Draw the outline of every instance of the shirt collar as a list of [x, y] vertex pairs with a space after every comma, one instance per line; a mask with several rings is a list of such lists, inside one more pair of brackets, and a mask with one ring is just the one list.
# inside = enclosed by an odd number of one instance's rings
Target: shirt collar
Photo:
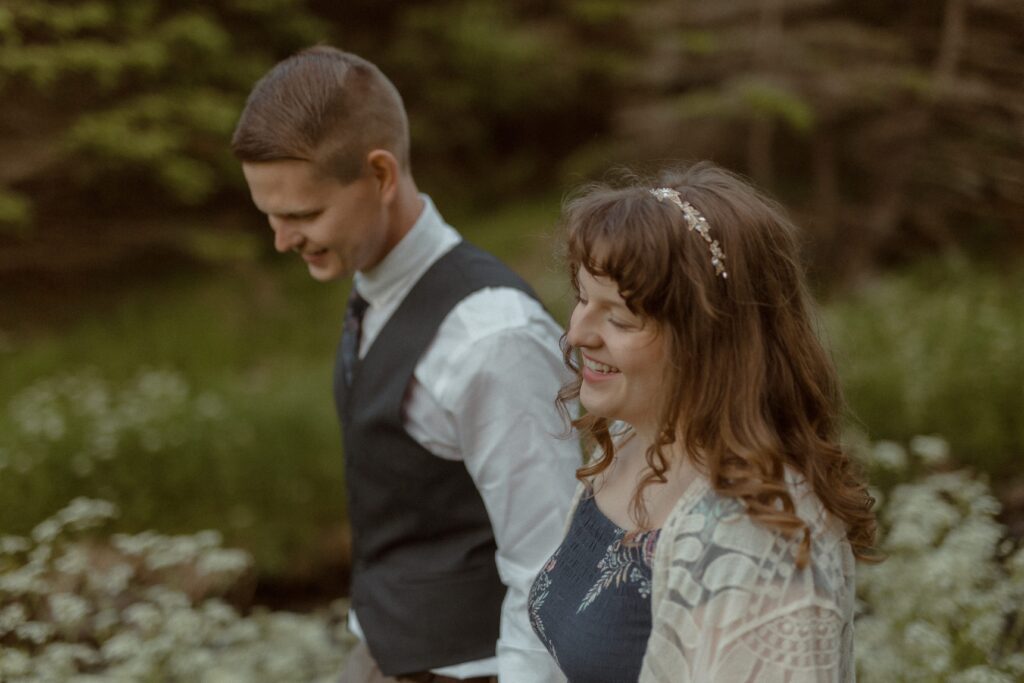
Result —
[[356, 273], [354, 277], [355, 286], [361, 296], [369, 302], [371, 307], [384, 305], [395, 297], [404, 296], [434, 262], [461, 239], [457, 232], [443, 220], [429, 196], [420, 194], [424, 207], [412, 228], [386, 256], [382, 261], [369, 271]]

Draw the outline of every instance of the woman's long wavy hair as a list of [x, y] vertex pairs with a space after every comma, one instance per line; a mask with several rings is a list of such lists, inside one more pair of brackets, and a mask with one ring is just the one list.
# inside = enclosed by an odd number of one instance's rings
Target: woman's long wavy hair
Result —
[[[626, 186], [591, 185], [566, 203], [563, 219], [570, 273], [575, 287], [580, 268], [613, 280], [631, 311], [657, 324], [668, 350], [656, 441], [646, 452], [648, 470], [632, 501], [632, 511], [642, 528], [649, 523], [642, 497], [644, 487], [663, 481], [671, 465], [667, 447], [677, 441], [719, 494], [741, 499], [753, 520], [802, 538], [797, 560], [802, 567], [809, 556], [810, 530], [798, 516], [784, 479], [786, 466], [803, 475], [823, 505], [844, 523], [855, 557], [871, 560], [875, 533], [874, 502], [854, 465], [838, 443], [841, 394], [833, 363], [821, 344], [812, 321], [810, 297], [799, 260], [795, 228], [779, 205], [737, 176], [708, 162], [667, 170], [651, 181], [632, 178]], [[680, 208], [649, 193], [655, 187], [673, 188], [705, 216], [726, 257], [727, 280], [715, 275], [708, 244], [688, 227]], [[615, 452], [607, 418], [588, 415], [570, 421], [601, 453], [599, 458], [578, 470], [577, 476], [586, 483], [611, 465]], [[577, 354], [563, 339], [566, 363], [577, 377], [560, 391], [557, 403], [568, 418], [568, 404], [578, 399], [582, 380]]]

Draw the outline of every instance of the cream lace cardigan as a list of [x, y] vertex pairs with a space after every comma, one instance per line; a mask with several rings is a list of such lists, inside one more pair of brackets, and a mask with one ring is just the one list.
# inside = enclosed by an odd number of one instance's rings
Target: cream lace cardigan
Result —
[[[654, 557], [652, 597], [652, 631], [643, 662], [639, 683], [792, 683], [823, 682], [852, 683], [855, 679], [853, 656], [854, 559], [842, 523], [827, 512], [800, 476], [787, 472], [787, 481], [799, 516], [810, 525], [812, 540], [809, 567], [797, 571], [794, 556], [798, 541], [754, 522], [745, 513], [742, 502], [715, 494], [706, 478], [699, 476], [686, 491], [662, 527]], [[579, 486], [573, 510], [586, 488]]]

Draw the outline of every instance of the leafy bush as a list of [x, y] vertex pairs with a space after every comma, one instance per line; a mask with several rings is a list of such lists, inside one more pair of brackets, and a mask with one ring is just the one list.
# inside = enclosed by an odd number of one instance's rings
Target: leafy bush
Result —
[[[23, 0], [0, 7], [0, 94], [5, 100], [0, 126], [5, 132], [4, 163], [0, 165], [0, 226], [25, 226], [33, 220], [33, 209], [71, 208], [72, 223], [103, 208], [117, 215], [130, 208], [159, 212], [161, 207], [188, 207], [210, 203], [219, 190], [239, 184], [238, 170], [226, 143], [252, 83], [281, 56], [322, 39], [326, 28], [299, 0], [221, 0], [203, 3], [160, 0]], [[53, 186], [60, 186], [60, 201], [55, 203]], [[148, 205], [138, 201], [137, 196], [146, 196]]]
[[935, 437], [917, 437], [912, 441], [909, 454], [896, 442], [880, 442], [869, 450], [869, 462], [874, 470], [908, 479], [880, 494], [881, 550], [889, 556], [879, 565], [858, 567], [857, 582], [862, 611], [856, 623], [856, 653], [859, 672], [865, 681], [977, 683], [1013, 683], [1024, 678], [1024, 550], [1007, 538], [1006, 531], [995, 519], [1001, 507], [984, 480], [966, 470], [936, 471], [947, 460], [948, 444]]
[[911, 271], [879, 277], [859, 291], [831, 302], [825, 309], [825, 321], [852, 412], [872, 437], [904, 441], [916, 434], [943, 433], [960, 461], [997, 476], [1016, 473], [1016, 459], [1024, 450], [1024, 318], [1024, 269], [1009, 273], [988, 272], [966, 263], [926, 263]]
[[[320, 452], [289, 454], [289, 446], [304, 441], [288, 437], [308, 428], [316, 435], [335, 432], [327, 396], [325, 414], [307, 410], [305, 387], [280, 383], [272, 396], [233, 395], [194, 389], [182, 373], [165, 368], [142, 369], [124, 382], [112, 381], [92, 368], [39, 379], [12, 397], [0, 419], [0, 517], [6, 530], [21, 532], [31, 528], [61, 501], [82, 494], [114, 500], [125, 513], [120, 527], [130, 531], [151, 528], [191, 531], [214, 522], [234, 541], [258, 554], [261, 572], [281, 572], [325, 559], [312, 557], [325, 527], [343, 525], [340, 455], [326, 444]], [[321, 421], [323, 425], [302, 425], [306, 418]], [[266, 411], [282, 408], [270, 421]]]
[[337, 616], [340, 606], [310, 616], [260, 610], [245, 616], [223, 598], [251, 577], [251, 560], [246, 552], [222, 547], [219, 532], [205, 531], [186, 536], [165, 536], [150, 532], [105, 538], [89, 535], [118, 515], [115, 506], [103, 501], [79, 498], [35, 527], [29, 536], [2, 536], [0, 544], [0, 679], [9, 683], [133, 683], [139, 681], [222, 683], [336, 681], [347, 643]]

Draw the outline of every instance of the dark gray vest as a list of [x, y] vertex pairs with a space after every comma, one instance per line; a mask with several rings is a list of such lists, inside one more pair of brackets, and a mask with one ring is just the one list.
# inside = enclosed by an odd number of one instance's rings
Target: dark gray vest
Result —
[[505, 592], [495, 565], [496, 544], [484, 504], [463, 463], [443, 460], [420, 446], [404, 429], [402, 406], [415, 367], [451, 308], [470, 294], [485, 287], [513, 287], [535, 296], [526, 283], [492, 256], [463, 241], [440, 259], [416, 283], [354, 369], [351, 387], [345, 384], [338, 356], [334, 382], [336, 403], [342, 427], [349, 514], [353, 536], [351, 599], [371, 652], [384, 675], [400, 675], [494, 656], [499, 630], [500, 608]]

